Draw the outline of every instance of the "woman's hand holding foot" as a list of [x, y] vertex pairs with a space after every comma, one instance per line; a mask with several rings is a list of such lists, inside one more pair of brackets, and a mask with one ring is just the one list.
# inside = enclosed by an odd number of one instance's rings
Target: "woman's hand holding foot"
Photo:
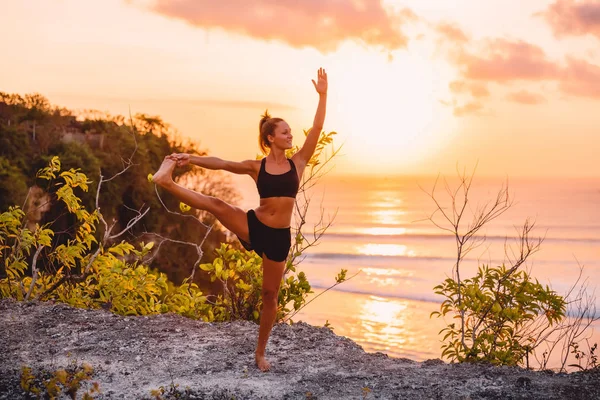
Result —
[[182, 167], [188, 165], [190, 162], [190, 154], [184, 153], [174, 153], [169, 156], [166, 156], [177, 162], [177, 167]]
[[172, 173], [177, 163], [171, 156], [164, 157], [164, 159], [158, 171], [154, 174], [152, 178], [153, 182], [160, 186], [164, 186], [169, 184], [173, 182], [172, 177]]

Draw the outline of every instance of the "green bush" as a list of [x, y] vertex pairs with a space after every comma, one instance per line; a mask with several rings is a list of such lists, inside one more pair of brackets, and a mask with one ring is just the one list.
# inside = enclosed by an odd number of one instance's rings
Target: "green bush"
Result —
[[[527, 326], [540, 317], [545, 319], [550, 326], [565, 317], [566, 303], [563, 297], [557, 294], [547, 286], [542, 286], [537, 280], [533, 281], [525, 271], [511, 271], [503, 265], [493, 268], [482, 266], [475, 277], [463, 280], [460, 285], [455, 279], [449, 278], [434, 288], [436, 293], [445, 297], [439, 312], [433, 312], [431, 316], [444, 316], [450, 313], [464, 318], [464, 328], [459, 324], [453, 323], [442, 329], [443, 336], [442, 356], [454, 361], [466, 362], [485, 361], [499, 365], [518, 365], [535, 345], [536, 336], [525, 334]], [[464, 342], [462, 339], [462, 329], [464, 329]]]
[[[214, 321], [225, 321], [238, 319], [259, 321], [259, 311], [262, 306], [262, 259], [256, 253], [243, 250], [238, 250], [227, 244], [223, 244], [215, 251], [217, 255], [213, 263], [201, 264], [200, 268], [209, 274], [211, 281], [219, 281], [223, 289], [223, 294], [217, 296], [210, 302], [213, 308]], [[289, 314], [288, 304], [292, 303], [292, 309], [297, 310], [304, 305], [308, 294], [313, 293], [304, 273], [300, 272], [283, 280], [280, 289], [278, 300], [278, 320], [282, 319]]]

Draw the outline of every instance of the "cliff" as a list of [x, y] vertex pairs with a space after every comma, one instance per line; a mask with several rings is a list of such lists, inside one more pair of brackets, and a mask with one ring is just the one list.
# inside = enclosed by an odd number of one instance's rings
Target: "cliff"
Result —
[[78, 391], [78, 400], [94, 381], [98, 383], [101, 393], [93, 396], [99, 399], [129, 399], [156, 398], [150, 393], [162, 386], [164, 391], [160, 398], [201, 399], [518, 399], [600, 399], [600, 371], [569, 374], [529, 371], [517, 368], [451, 364], [436, 360], [417, 362], [406, 359], [394, 359], [380, 353], [374, 354], [366, 353], [356, 343], [325, 328], [317, 328], [304, 323], [275, 326], [267, 349], [273, 371], [263, 374], [253, 364], [253, 353], [259, 327], [251, 322], [206, 323], [171, 314], [143, 317], [123, 317], [101, 310], [76, 309], [63, 304], [39, 303], [22, 303], [11, 300], [1, 300], [0, 308], [0, 399], [27, 399], [20, 385], [22, 366], [31, 367], [35, 376], [42, 377], [50, 372], [85, 362], [93, 366], [93, 377]]

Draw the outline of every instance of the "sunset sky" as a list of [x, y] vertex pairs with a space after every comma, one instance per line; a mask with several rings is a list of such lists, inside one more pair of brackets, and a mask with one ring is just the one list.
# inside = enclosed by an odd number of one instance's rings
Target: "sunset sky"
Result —
[[338, 132], [337, 145], [343, 144], [342, 156], [337, 160], [335, 172], [388, 175], [453, 173], [457, 164], [471, 169], [477, 162], [479, 174], [499, 176], [600, 176], [600, 1], [544, 0], [385, 0], [228, 1], [200, 0], [0, 0], [0, 91], [23, 94], [39, 91], [54, 104], [77, 110], [93, 108], [113, 114], [144, 113], [162, 116], [184, 136], [193, 138], [213, 155], [236, 160], [254, 158], [258, 152], [257, 140], [259, 115], [268, 107], [273, 115], [285, 118], [292, 126], [296, 144], [302, 144], [302, 129], [310, 128], [318, 99], [311, 81], [322, 66], [329, 75], [328, 113], [324, 130]]

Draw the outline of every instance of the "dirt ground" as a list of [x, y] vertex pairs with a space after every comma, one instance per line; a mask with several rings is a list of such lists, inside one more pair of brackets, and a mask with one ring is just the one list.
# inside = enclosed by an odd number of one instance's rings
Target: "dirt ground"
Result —
[[0, 399], [27, 399], [20, 385], [21, 367], [28, 366], [37, 377], [70, 365], [89, 363], [94, 369], [92, 380], [79, 389], [77, 399], [94, 382], [98, 382], [101, 393], [93, 395], [98, 399], [152, 399], [151, 391], [164, 387], [163, 399], [488, 399], [600, 399], [600, 372], [565, 374], [481, 365], [447, 364], [438, 359], [419, 362], [406, 359], [394, 359], [380, 353], [366, 353], [356, 343], [329, 330], [302, 323], [275, 326], [267, 349], [272, 371], [264, 374], [254, 366], [253, 353], [259, 327], [251, 322], [206, 323], [171, 314], [143, 317], [123, 317], [101, 310], [76, 309], [63, 304], [39, 303], [23, 303], [4, 299], [0, 303]]

